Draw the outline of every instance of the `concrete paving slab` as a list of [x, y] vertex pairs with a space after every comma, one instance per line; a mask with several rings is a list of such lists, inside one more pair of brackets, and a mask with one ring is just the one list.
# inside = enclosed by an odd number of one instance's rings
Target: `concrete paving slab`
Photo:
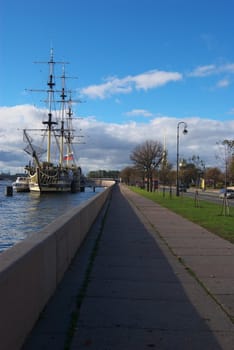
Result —
[[111, 242], [109, 243], [103, 243], [100, 247], [100, 252], [101, 254], [105, 254], [105, 256], [111, 256], [117, 252], [118, 250], [120, 255], [126, 255], [126, 252], [129, 256], [133, 257], [144, 256], [146, 255], [152, 257], [157, 257], [157, 252], [155, 252], [151, 245], [146, 244], [142, 242], [141, 246], [132, 244], [132, 249], [129, 249], [125, 244], [124, 246], [119, 242]]
[[[87, 297], [102, 297], [121, 298], [121, 299], [125, 298], [140, 299], [157, 299], [162, 298], [165, 300], [169, 299], [178, 301], [183, 299], [183, 296], [181, 294], [181, 285], [179, 281], [174, 282], [170, 281], [169, 282], [155, 281], [144, 281], [144, 283], [141, 281], [110, 280], [92, 279], [90, 282], [88, 291], [87, 292]], [[193, 280], [189, 282], [193, 285]], [[193, 286], [190, 287], [193, 288]]]
[[122, 267], [111, 267], [111, 268], [100, 266], [102, 267], [94, 267], [93, 271], [93, 275], [94, 275], [98, 278], [106, 280], [107, 279], [117, 280], [121, 280], [142, 281], [142, 282], [155, 280], [164, 281], [172, 281], [176, 282], [178, 278], [174, 275], [167, 273], [170, 271], [170, 267], [162, 267], [155, 275], [155, 269], [151, 267], [130, 267], [126, 266]]
[[[202, 247], [202, 243], [200, 238], [190, 238], [188, 234], [187, 233], [186, 237], [175, 236], [175, 234], [173, 237], [167, 238], [165, 240], [168, 245], [176, 251], [177, 248], [198, 248]], [[217, 243], [219, 243], [218, 241], [212, 240], [208, 238], [207, 240], [206, 238], [201, 240], [204, 241], [203, 247], [212, 248], [217, 248]], [[223, 249], [226, 247], [222, 247]]]
[[233, 246], [231, 246], [231, 243], [225, 241], [223, 242], [219, 239], [213, 236], [209, 237], [203, 236], [202, 238], [200, 237], [191, 237], [189, 233], [184, 237], [179, 236], [181, 235], [176, 235], [169, 237], [171, 238], [163, 236], [167, 242], [168, 243], [175, 247], [180, 246], [188, 247], [192, 247], [197, 248], [195, 247], [211, 248], [222, 249], [233, 250]]
[[234, 341], [234, 335], [231, 337], [224, 332], [220, 332], [213, 334], [208, 331], [197, 333], [193, 331], [171, 331], [165, 330], [163, 331], [151, 328], [147, 329], [115, 328], [89, 328], [89, 329], [80, 327], [75, 337], [71, 350], [84, 350], [88, 349], [95, 350], [145, 350], [149, 349], [166, 350], [180, 350], [184, 349], [195, 350], [202, 349], [211, 350], [232, 349]]
[[228, 247], [229, 248], [221, 248], [213, 247], [215, 248], [207, 247], [198, 247], [194, 246], [192, 247], [177, 247], [176, 251], [178, 255], [189, 256], [206, 256], [204, 257], [212, 256], [216, 256], [214, 257], [221, 256], [233, 256], [234, 254], [234, 250]]
[[222, 278], [224, 277], [218, 278], [218, 279], [213, 276], [213, 277], [204, 278], [205, 285], [209, 288], [208, 289], [212, 290], [214, 294], [234, 294], [234, 279], [226, 278]]
[[206, 256], [186, 256], [185, 260], [187, 265], [193, 269], [200, 277], [207, 276], [234, 279], [234, 269], [233, 269], [229, 267], [232, 266], [233, 260], [233, 256], [228, 255], [228, 256], [221, 255], [223, 256], [217, 255], [219, 256], [209, 256], [209, 258]]
[[150, 258], [146, 260], [142, 255], [136, 256], [128, 256], [123, 260], [119, 259], [122, 254], [120, 255], [112, 255], [108, 257], [108, 266], [107, 263], [106, 255], [98, 255], [96, 258], [96, 263], [97, 261], [99, 266], [107, 267], [111, 268], [112, 267], [128, 267], [137, 268], [137, 267], [141, 268], [145, 268], [147, 267], [152, 268], [152, 266], [158, 269], [162, 268], [165, 264], [169, 265], [165, 262], [165, 258], [166, 257], [157, 255], [149, 257]]
[[[192, 305], [189, 300], [184, 297], [183, 300], [172, 300], [136, 299], [106, 298], [87, 297], [81, 309], [78, 327], [100, 327], [104, 328], [111, 327], [117, 327], [142, 329], [146, 328], [176, 330], [192, 330], [197, 332], [202, 331], [206, 331], [210, 328], [207, 324], [210, 320], [207, 318], [201, 318]], [[230, 331], [231, 329], [228, 322], [224, 322], [221, 324], [215, 325], [214, 319], [212, 319], [214, 329], [221, 331]]]
[[234, 294], [224, 294], [218, 293], [220, 294], [215, 294], [215, 295], [219, 300], [224, 307], [227, 308], [228, 311], [230, 315], [234, 318]]

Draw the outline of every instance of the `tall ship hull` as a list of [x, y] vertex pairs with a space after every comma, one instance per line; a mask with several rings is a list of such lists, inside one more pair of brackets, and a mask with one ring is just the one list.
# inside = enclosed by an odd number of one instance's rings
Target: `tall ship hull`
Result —
[[[73, 146], [75, 137], [72, 122], [72, 102], [71, 97], [67, 97], [70, 90], [67, 90], [65, 82], [65, 72], [64, 67], [61, 79], [61, 89], [55, 89], [55, 78], [54, 69], [55, 63], [60, 63], [65, 64], [65, 62], [55, 62], [53, 56], [53, 52], [51, 49], [50, 61], [46, 62], [49, 66], [49, 74], [46, 92], [48, 105], [46, 111], [46, 119], [42, 121], [43, 128], [39, 130], [44, 143], [39, 145], [38, 128], [36, 137], [32, 136], [30, 132], [35, 132], [37, 129], [23, 130], [24, 139], [27, 144], [25, 150], [31, 157], [30, 163], [24, 167], [26, 171], [29, 179], [29, 191], [42, 193], [47, 192], [76, 192], [80, 191], [82, 174], [81, 169], [76, 163]], [[55, 108], [56, 103], [59, 103], [59, 110]]]
[[70, 192], [74, 193], [80, 191], [80, 187], [81, 169], [79, 168], [72, 170], [68, 168], [61, 168], [54, 166], [51, 163], [49, 166], [47, 165], [41, 168], [37, 167], [33, 169], [28, 166], [25, 167], [29, 174], [29, 187], [30, 191], [35, 192], [39, 192], [43, 193], [48, 192]]

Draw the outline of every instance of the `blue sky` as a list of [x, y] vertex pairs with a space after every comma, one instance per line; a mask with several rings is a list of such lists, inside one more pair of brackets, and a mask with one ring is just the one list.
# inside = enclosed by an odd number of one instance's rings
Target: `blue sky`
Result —
[[[208, 165], [215, 165], [215, 142], [227, 138], [233, 138], [234, 126], [234, 23], [233, 19], [234, 7], [234, 0], [82, 0], [39, 1], [31, 0], [0, 0], [0, 119], [9, 116], [9, 124], [12, 117], [12, 124], [2, 125], [3, 136], [17, 124], [17, 115], [29, 113], [28, 106], [34, 106], [41, 99], [25, 90], [27, 88], [44, 88], [47, 77], [47, 65], [34, 65], [34, 61], [48, 61], [50, 48], [54, 48], [55, 60], [71, 62], [67, 67], [68, 75], [79, 78], [69, 80], [76, 97], [84, 102], [75, 107], [75, 114], [82, 117], [81, 127], [89, 138], [89, 142], [80, 148], [80, 161], [87, 168], [121, 168], [129, 163], [129, 153], [134, 146], [148, 137], [163, 140], [166, 136], [172, 163], [175, 158], [174, 154], [176, 126], [179, 121], [186, 120], [190, 131], [185, 143], [184, 156], [189, 157], [194, 152], [204, 158]], [[22, 159], [18, 153], [18, 163], [15, 157], [8, 157], [14, 152], [14, 148], [8, 147], [2, 141], [0, 157], [0, 167], [18, 168]], [[105, 149], [111, 150], [114, 155], [106, 154]], [[19, 129], [22, 125], [22, 118], [18, 118]]]

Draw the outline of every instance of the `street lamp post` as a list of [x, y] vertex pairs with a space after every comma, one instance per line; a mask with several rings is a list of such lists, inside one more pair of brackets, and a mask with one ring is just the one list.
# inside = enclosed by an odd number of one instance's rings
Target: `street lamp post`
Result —
[[186, 134], [188, 133], [187, 126], [188, 125], [184, 122], [182, 121], [177, 124], [177, 161], [176, 178], [176, 196], [179, 196], [179, 129], [180, 125], [184, 124], [184, 128], [183, 133]]

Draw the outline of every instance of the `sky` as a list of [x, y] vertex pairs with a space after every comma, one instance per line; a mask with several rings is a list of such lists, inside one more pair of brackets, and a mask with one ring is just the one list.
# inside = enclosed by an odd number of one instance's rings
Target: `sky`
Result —
[[[75, 125], [82, 140], [76, 147], [78, 162], [84, 173], [93, 170], [120, 170], [127, 166], [132, 166], [130, 155], [134, 148], [147, 140], [160, 141], [168, 151], [169, 162], [176, 166], [177, 127], [179, 123], [179, 134], [180, 158], [190, 159], [194, 155], [200, 157], [207, 167], [216, 166], [223, 168], [222, 147], [218, 146], [225, 139], [234, 139], [234, 0], [50, 0], [0, 0], [0, 172], [22, 172], [30, 157], [23, 151], [24, 147], [22, 129], [40, 126], [45, 97], [38, 93], [32, 93], [29, 89], [45, 89], [48, 75], [48, 66], [43, 63], [49, 61], [51, 47], [53, 49], [55, 61], [66, 62], [66, 74], [70, 77], [69, 84], [73, 92]], [[188, 133], [184, 136], [181, 121], [187, 124]]]

